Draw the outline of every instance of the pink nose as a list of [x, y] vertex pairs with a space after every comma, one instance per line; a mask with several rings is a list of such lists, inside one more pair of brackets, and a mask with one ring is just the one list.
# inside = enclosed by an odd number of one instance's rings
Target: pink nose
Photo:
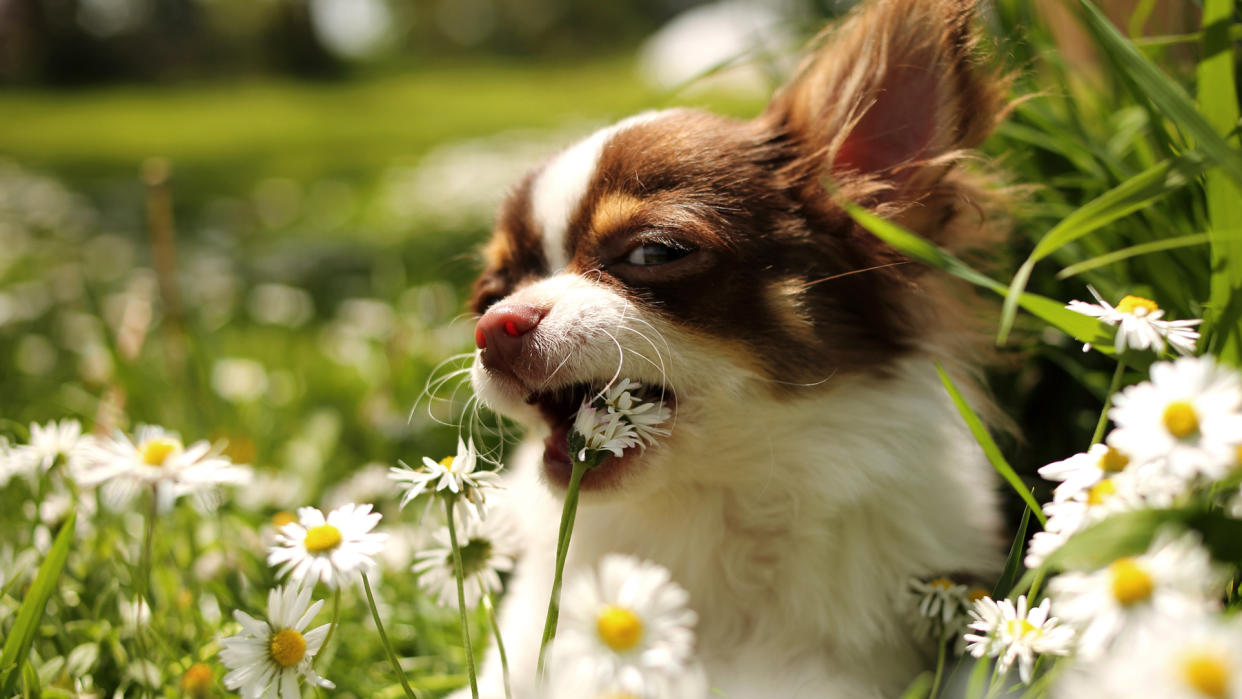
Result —
[[526, 336], [536, 328], [547, 311], [528, 304], [511, 303], [491, 307], [477, 322], [475, 336], [476, 344], [481, 351], [481, 359], [484, 365], [490, 369], [512, 372], [514, 364], [526, 348]]

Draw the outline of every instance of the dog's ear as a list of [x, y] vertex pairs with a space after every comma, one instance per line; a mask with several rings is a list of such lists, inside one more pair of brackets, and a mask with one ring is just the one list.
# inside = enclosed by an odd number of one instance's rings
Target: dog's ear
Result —
[[762, 118], [795, 144], [807, 175], [843, 181], [870, 182], [877, 201], [922, 199], [943, 176], [954, 153], [980, 144], [997, 121], [1003, 104], [1004, 83], [977, 63], [973, 0], [872, 0], [817, 39], [818, 48], [807, 58], [792, 81], [776, 95]]

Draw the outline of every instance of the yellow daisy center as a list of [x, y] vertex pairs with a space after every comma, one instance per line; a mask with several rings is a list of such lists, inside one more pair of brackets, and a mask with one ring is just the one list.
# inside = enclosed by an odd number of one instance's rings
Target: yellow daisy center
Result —
[[163, 466], [167, 459], [174, 454], [181, 451], [183, 447], [179, 441], [166, 437], [157, 437], [145, 441], [140, 445], [139, 450], [143, 463], [152, 466]]
[[1175, 401], [1167, 404], [1162, 417], [1162, 422], [1169, 432], [1178, 438], [1184, 438], [1194, 435], [1199, 429], [1199, 422], [1193, 405], [1187, 401]]
[[948, 590], [954, 585], [953, 581], [944, 577], [940, 577], [929, 582], [928, 585], [932, 588], [940, 590]]
[[208, 696], [214, 679], [214, 674], [210, 666], [204, 663], [194, 663], [183, 675], [181, 681], [181, 688], [188, 695], [196, 699]]
[[309, 529], [304, 540], [305, 547], [309, 553], [322, 553], [336, 548], [342, 542], [342, 535], [338, 528], [329, 524], [323, 524]]
[[989, 591], [981, 587], [974, 587], [968, 591], [967, 598], [969, 601], [974, 602], [989, 596]]
[[625, 652], [636, 646], [641, 639], [644, 631], [643, 623], [635, 613], [628, 609], [614, 605], [607, 605], [599, 613], [597, 617], [597, 632], [600, 638], [608, 647], [617, 652]]
[[272, 524], [278, 529], [282, 528], [287, 524], [292, 523], [297, 521], [297, 517], [292, 513], [288, 511], [279, 511], [272, 516]]
[[1123, 453], [1110, 446], [1099, 460], [1098, 465], [1105, 473], [1117, 473], [1123, 471], [1128, 465], [1130, 461], [1129, 457]]
[[454, 456], [447, 456], [440, 460], [439, 464], [444, 467], [447, 471], [451, 472], [454, 464], [455, 458]]
[[1111, 589], [1114, 597], [1122, 606], [1128, 606], [1148, 600], [1151, 596], [1154, 589], [1154, 583], [1149, 573], [1133, 558], [1121, 558], [1109, 565], [1112, 580]]
[[1090, 488], [1087, 493], [1087, 501], [1089, 505], [1099, 505], [1105, 502], [1107, 499], [1116, 494], [1116, 487], [1111, 479], [1106, 478], [1100, 481]]
[[1022, 638], [1032, 633], [1037, 634], [1041, 633], [1040, 629], [1026, 619], [1016, 619], [1008, 622], [1008, 630], [1011, 636], [1017, 639]]
[[1187, 684], [1202, 695], [1214, 698], [1223, 699], [1229, 695], [1230, 681], [1230, 672], [1226, 664], [1218, 657], [1201, 652], [1189, 654], [1183, 658], [1181, 663], [1182, 677]]
[[1160, 309], [1154, 301], [1141, 297], [1133, 295], [1127, 295], [1120, 300], [1115, 309], [1120, 313], [1131, 314], [1141, 317]]
[[293, 629], [283, 629], [272, 636], [269, 644], [269, 648], [272, 659], [283, 668], [293, 667], [301, 661], [305, 655], [306, 647], [306, 641], [301, 633]]

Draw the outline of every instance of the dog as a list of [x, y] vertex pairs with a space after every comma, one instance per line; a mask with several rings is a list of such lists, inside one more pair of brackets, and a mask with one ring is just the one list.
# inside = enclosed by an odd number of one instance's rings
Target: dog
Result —
[[[928, 650], [913, 634], [901, 597], [910, 579], [951, 573], [992, 577], [1002, 564], [1002, 526], [993, 474], [934, 369], [938, 361], [965, 382], [971, 354], [969, 295], [880, 242], [846, 214], [841, 201], [854, 201], [950, 250], [978, 247], [996, 233], [987, 189], [962, 161], [987, 136], [1004, 111], [1005, 80], [979, 62], [973, 0], [871, 0], [819, 38], [795, 75], [753, 120], [741, 121], [683, 108], [644, 113], [603, 129], [545, 161], [516, 185], [500, 210], [473, 298], [479, 348], [469, 374], [476, 393], [489, 408], [528, 426], [529, 434], [507, 463], [507, 489], [498, 505], [518, 518], [525, 547], [500, 612], [516, 699], [542, 696], [533, 678], [553, 571], [555, 542], [570, 465], [566, 438], [578, 404], [619, 377], [633, 378], [671, 409], [670, 434], [645, 450], [633, 448], [586, 473], [565, 577], [616, 551], [659, 563], [686, 589], [698, 619], [696, 652], [716, 697], [893, 697], [927, 665]], [[479, 680], [485, 698], [504, 696], [494, 649]]]

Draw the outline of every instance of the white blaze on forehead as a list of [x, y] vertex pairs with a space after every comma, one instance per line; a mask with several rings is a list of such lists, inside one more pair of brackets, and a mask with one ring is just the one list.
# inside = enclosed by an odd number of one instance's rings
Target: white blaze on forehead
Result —
[[534, 221], [542, 233], [544, 251], [550, 272], [554, 273], [568, 266], [567, 234], [571, 217], [575, 214], [591, 182], [604, 148], [614, 135], [620, 131], [658, 118], [666, 112], [648, 111], [626, 119], [600, 130], [561, 153], [538, 175], [533, 184], [531, 198]]

